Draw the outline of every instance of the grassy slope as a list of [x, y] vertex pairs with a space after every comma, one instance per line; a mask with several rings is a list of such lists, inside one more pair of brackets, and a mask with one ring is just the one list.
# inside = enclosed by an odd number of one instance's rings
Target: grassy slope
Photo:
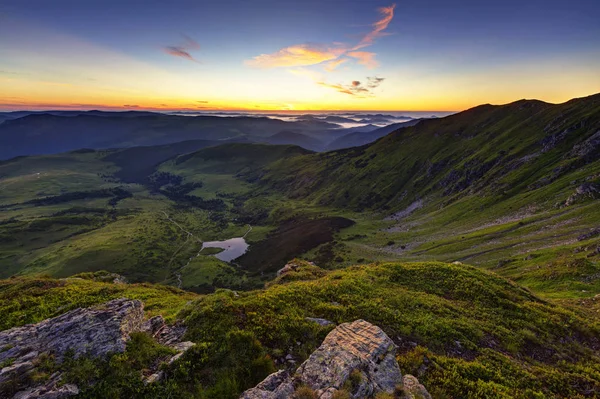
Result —
[[[335, 256], [343, 258], [339, 266], [359, 263], [365, 260], [460, 260], [495, 270], [525, 284], [550, 297], [591, 297], [599, 292], [598, 255], [593, 252], [600, 242], [597, 238], [578, 243], [577, 237], [600, 225], [600, 201], [588, 198], [568, 207], [562, 204], [584, 182], [600, 182], [600, 162], [598, 149], [583, 157], [577, 155], [578, 148], [600, 130], [600, 95], [554, 105], [533, 101], [521, 101], [504, 106], [481, 106], [443, 119], [424, 121], [416, 126], [399, 130], [371, 145], [347, 150], [281, 160], [269, 167], [262, 179], [265, 188], [278, 190], [291, 197], [317, 204], [363, 211], [374, 210], [373, 221], [361, 221], [347, 231], [333, 251]], [[411, 209], [396, 220], [382, 221], [384, 216]], [[569, 265], [576, 259], [585, 265], [575, 272]]]
[[132, 380], [131, 371], [126, 375], [100, 374], [105, 367], [100, 364], [88, 371], [79, 364], [75, 365], [80, 385], [104, 378], [102, 383], [85, 389], [84, 397], [104, 397], [108, 394], [132, 397], [174, 397], [235, 398], [244, 389], [253, 385], [274, 369], [274, 362], [290, 354], [298, 361], [305, 359], [320, 343], [332, 327], [321, 327], [304, 317], [323, 317], [338, 323], [361, 318], [381, 326], [400, 347], [398, 358], [402, 371], [415, 373], [436, 397], [487, 398], [583, 398], [600, 388], [600, 360], [597, 354], [600, 326], [569, 310], [546, 302], [507, 280], [470, 266], [435, 263], [383, 263], [329, 272], [301, 262], [300, 269], [277, 279], [266, 290], [235, 293], [225, 290], [198, 298], [190, 306], [183, 306], [194, 295], [170, 288], [147, 285], [126, 285], [74, 279], [56, 280], [23, 278], [1, 281], [0, 286], [6, 327], [51, 316], [80, 305], [87, 305], [122, 296], [142, 299], [151, 312], [172, 314], [180, 308], [189, 328], [187, 337], [198, 344], [168, 370], [166, 381], [159, 385], [144, 386]]
[[[574, 145], [595, 133], [599, 127], [600, 113], [600, 95], [559, 105], [522, 101], [503, 106], [482, 106], [444, 118], [424, 121], [413, 127], [401, 129], [368, 146], [283, 160], [273, 166], [263, 181], [293, 196], [308, 196], [317, 202], [361, 209], [386, 206], [393, 210], [401, 210], [416, 200], [432, 196], [436, 205], [447, 204], [475, 191], [484, 197], [488, 206], [498, 203], [504, 199], [528, 190], [529, 185], [550, 174], [554, 168], [564, 162], [564, 157]], [[549, 151], [542, 153], [544, 138], [568, 128], [573, 128], [565, 138]], [[564, 183], [552, 190], [564, 189]], [[536, 154], [529, 161], [522, 158]], [[457, 175], [456, 179], [448, 179], [450, 174]]]
[[20, 277], [0, 281], [0, 312], [3, 316], [0, 322], [0, 330], [38, 322], [47, 318], [58, 316], [70, 310], [80, 307], [86, 307], [123, 297], [142, 300], [145, 305], [145, 310], [150, 317], [160, 314], [171, 322], [188, 301], [195, 299], [197, 295], [168, 286], [145, 284], [115, 284], [109, 281], [103, 281], [103, 273], [85, 273], [69, 278], [63, 279]]

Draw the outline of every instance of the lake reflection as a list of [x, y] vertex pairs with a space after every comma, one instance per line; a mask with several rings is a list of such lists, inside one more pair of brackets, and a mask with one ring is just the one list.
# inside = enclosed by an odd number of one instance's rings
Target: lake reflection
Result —
[[239, 257], [244, 254], [247, 250], [249, 246], [243, 237], [239, 237], [221, 241], [216, 241], [204, 242], [202, 248], [221, 248], [224, 250], [220, 253], [213, 255], [217, 258], [225, 262], [229, 262]]

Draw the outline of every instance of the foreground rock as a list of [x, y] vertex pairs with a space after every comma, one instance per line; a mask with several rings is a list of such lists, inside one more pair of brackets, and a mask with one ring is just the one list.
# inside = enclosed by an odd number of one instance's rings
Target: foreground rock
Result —
[[0, 362], [10, 359], [23, 359], [44, 352], [52, 352], [60, 362], [66, 351], [72, 351], [76, 358], [85, 354], [94, 357], [100, 357], [112, 352], [121, 352], [125, 350], [125, 346], [131, 332], [139, 331], [142, 325], [144, 313], [142, 302], [135, 300], [117, 299], [95, 308], [84, 309], [80, 308], [69, 312], [55, 318], [45, 320], [39, 323], [11, 329], [0, 333], [0, 347], [13, 346], [0, 354]]
[[417, 378], [411, 375], [405, 375], [403, 378], [402, 395], [403, 393], [402, 399], [433, 399], [429, 393], [422, 384], [420, 384]]
[[44, 353], [52, 354], [57, 362], [61, 362], [68, 351], [76, 358], [83, 356], [101, 358], [113, 353], [124, 352], [131, 333], [143, 331], [155, 336], [158, 342], [180, 351], [179, 355], [194, 344], [187, 342], [180, 342], [181, 337], [185, 331], [185, 327], [179, 324], [172, 327], [166, 325], [162, 317], [154, 317], [144, 324], [144, 314], [143, 305], [139, 300], [117, 299], [96, 307], [76, 309], [60, 316], [37, 323], [15, 328], [0, 332], [0, 364], [9, 364], [0, 370], [0, 397], [11, 397], [2, 389], [6, 385], [16, 386], [21, 390], [12, 397], [20, 399], [33, 398], [62, 398], [78, 394], [77, 386], [60, 384], [61, 375], [53, 375], [50, 380], [35, 386], [28, 386], [29, 376], [35, 374], [36, 360]]
[[[306, 386], [314, 390], [316, 397], [320, 399], [331, 399], [336, 392], [343, 389], [348, 389], [352, 398], [368, 398], [380, 392], [394, 393], [404, 382], [395, 357], [397, 347], [381, 329], [363, 320], [358, 320], [351, 323], [341, 324], [330, 333], [319, 348], [291, 375], [282, 370], [269, 376], [257, 386], [243, 393], [241, 399], [283, 399], [292, 397], [297, 387]], [[412, 397], [418, 397], [417, 393], [423, 396], [427, 392], [413, 376], [406, 380], [414, 393]]]

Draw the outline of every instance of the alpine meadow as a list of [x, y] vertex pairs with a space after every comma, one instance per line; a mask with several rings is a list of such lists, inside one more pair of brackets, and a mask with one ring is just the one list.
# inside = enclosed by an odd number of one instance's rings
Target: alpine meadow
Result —
[[112, 1], [4, 1], [0, 3], [0, 398], [27, 399], [101, 398], [302, 399], [600, 399], [600, 93], [600, 4], [595, 1], [523, 0], [498, 3], [413, 1], [391, 4], [360, 0], [289, 1]]

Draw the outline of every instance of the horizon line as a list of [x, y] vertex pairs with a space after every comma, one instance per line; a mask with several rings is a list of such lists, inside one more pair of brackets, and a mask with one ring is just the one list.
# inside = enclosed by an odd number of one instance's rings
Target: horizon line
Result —
[[25, 112], [94, 112], [143, 112], [166, 113], [180, 112], [195, 113], [223, 113], [227, 112], [248, 113], [338, 113], [342, 112], [347, 113], [388, 113], [392, 112], [396, 113], [400, 112], [413, 113], [419, 112], [448, 113], [455, 113], [465, 111], [463, 110], [373, 110], [332, 109], [330, 110], [259, 110], [237, 109], [206, 109], [198, 110], [182, 108], [178, 109], [135, 108], [104, 109], [96, 108], [70, 108], [62, 109], [58, 108], [40, 109], [31, 108], [33, 109], [10, 109], [4, 110], [0, 109], [0, 113]]

